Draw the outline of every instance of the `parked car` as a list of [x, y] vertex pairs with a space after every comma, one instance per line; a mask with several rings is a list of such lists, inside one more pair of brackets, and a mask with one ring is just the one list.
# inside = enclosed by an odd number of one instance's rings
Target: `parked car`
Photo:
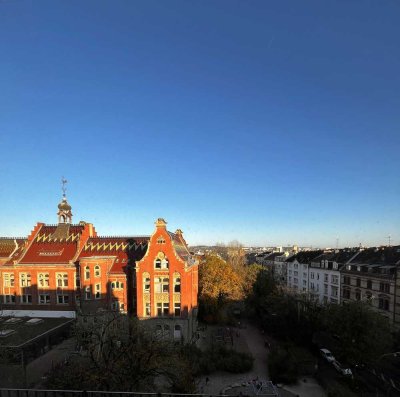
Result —
[[349, 366], [345, 366], [341, 364], [336, 360], [335, 359], [332, 363], [336, 370], [340, 373], [345, 376], [352, 376], [352, 372], [350, 368], [347, 367]]
[[329, 350], [322, 348], [321, 350], [320, 348], [320, 353], [325, 360], [330, 363], [331, 363], [336, 360], [335, 359], [331, 352]]

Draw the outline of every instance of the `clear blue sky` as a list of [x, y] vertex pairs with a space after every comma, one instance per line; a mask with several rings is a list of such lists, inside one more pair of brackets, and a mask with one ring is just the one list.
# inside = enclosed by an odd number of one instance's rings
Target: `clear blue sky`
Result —
[[338, 235], [341, 246], [357, 244], [385, 244], [390, 233], [393, 243], [400, 243], [400, 9], [399, 1], [241, 1], [21, 0], [0, 0], [0, 235], [27, 235], [37, 220], [56, 224], [56, 207], [61, 197], [60, 180], [63, 174], [69, 181], [67, 196], [73, 208], [74, 221], [92, 221], [101, 235], [151, 234], [156, 217], [164, 217], [173, 231], [180, 226], [190, 244], [225, 242], [236, 239], [246, 244], [297, 244], [333, 246]]

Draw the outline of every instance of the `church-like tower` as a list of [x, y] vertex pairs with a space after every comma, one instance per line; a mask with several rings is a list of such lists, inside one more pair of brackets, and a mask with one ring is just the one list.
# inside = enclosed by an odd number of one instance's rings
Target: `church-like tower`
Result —
[[67, 181], [63, 178], [62, 179], [62, 183], [63, 197], [61, 202], [59, 203], [58, 208], [59, 210], [57, 214], [58, 216], [58, 222], [61, 223], [71, 224], [72, 222], [72, 212], [71, 210], [72, 208], [67, 201], [66, 196], [66, 185]]

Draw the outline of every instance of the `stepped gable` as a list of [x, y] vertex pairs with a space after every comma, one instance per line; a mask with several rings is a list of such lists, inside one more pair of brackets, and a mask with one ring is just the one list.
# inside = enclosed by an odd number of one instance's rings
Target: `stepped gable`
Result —
[[84, 225], [63, 225], [60, 229], [60, 224], [56, 225], [44, 225], [38, 230], [26, 252], [18, 263], [23, 264], [63, 264], [68, 263], [76, 256], [78, 249], [78, 245], [82, 232], [84, 229]]
[[390, 247], [384, 246], [386, 247], [375, 247], [366, 249], [361, 251], [351, 262], [351, 264], [372, 265], [379, 265], [383, 266], [385, 265], [392, 266], [400, 263], [400, 246], [394, 246]]
[[183, 232], [179, 229], [174, 233], [167, 231], [169, 232], [167, 232], [171, 239], [172, 244], [176, 254], [177, 254], [180, 259], [189, 265], [193, 265], [197, 262], [195, 258], [191, 255], [186, 242], [183, 237]]
[[88, 239], [88, 240], [82, 249], [78, 259], [93, 257], [116, 257], [110, 271], [112, 273], [124, 273], [124, 270], [128, 264], [134, 265], [135, 261], [141, 260], [147, 251], [148, 243], [150, 239], [150, 236], [140, 236], [136, 237], [132, 236], [133, 237], [93, 237]]

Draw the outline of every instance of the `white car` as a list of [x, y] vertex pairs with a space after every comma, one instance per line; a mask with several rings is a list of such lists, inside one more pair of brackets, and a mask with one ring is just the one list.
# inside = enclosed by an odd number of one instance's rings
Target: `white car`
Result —
[[322, 357], [324, 357], [327, 362], [331, 363], [336, 360], [335, 359], [331, 352], [329, 350], [325, 349], [320, 349], [320, 354], [321, 352]]
[[340, 373], [345, 376], [352, 376], [352, 372], [351, 369], [345, 366], [342, 366], [338, 361], [334, 360], [332, 363], [336, 370]]

